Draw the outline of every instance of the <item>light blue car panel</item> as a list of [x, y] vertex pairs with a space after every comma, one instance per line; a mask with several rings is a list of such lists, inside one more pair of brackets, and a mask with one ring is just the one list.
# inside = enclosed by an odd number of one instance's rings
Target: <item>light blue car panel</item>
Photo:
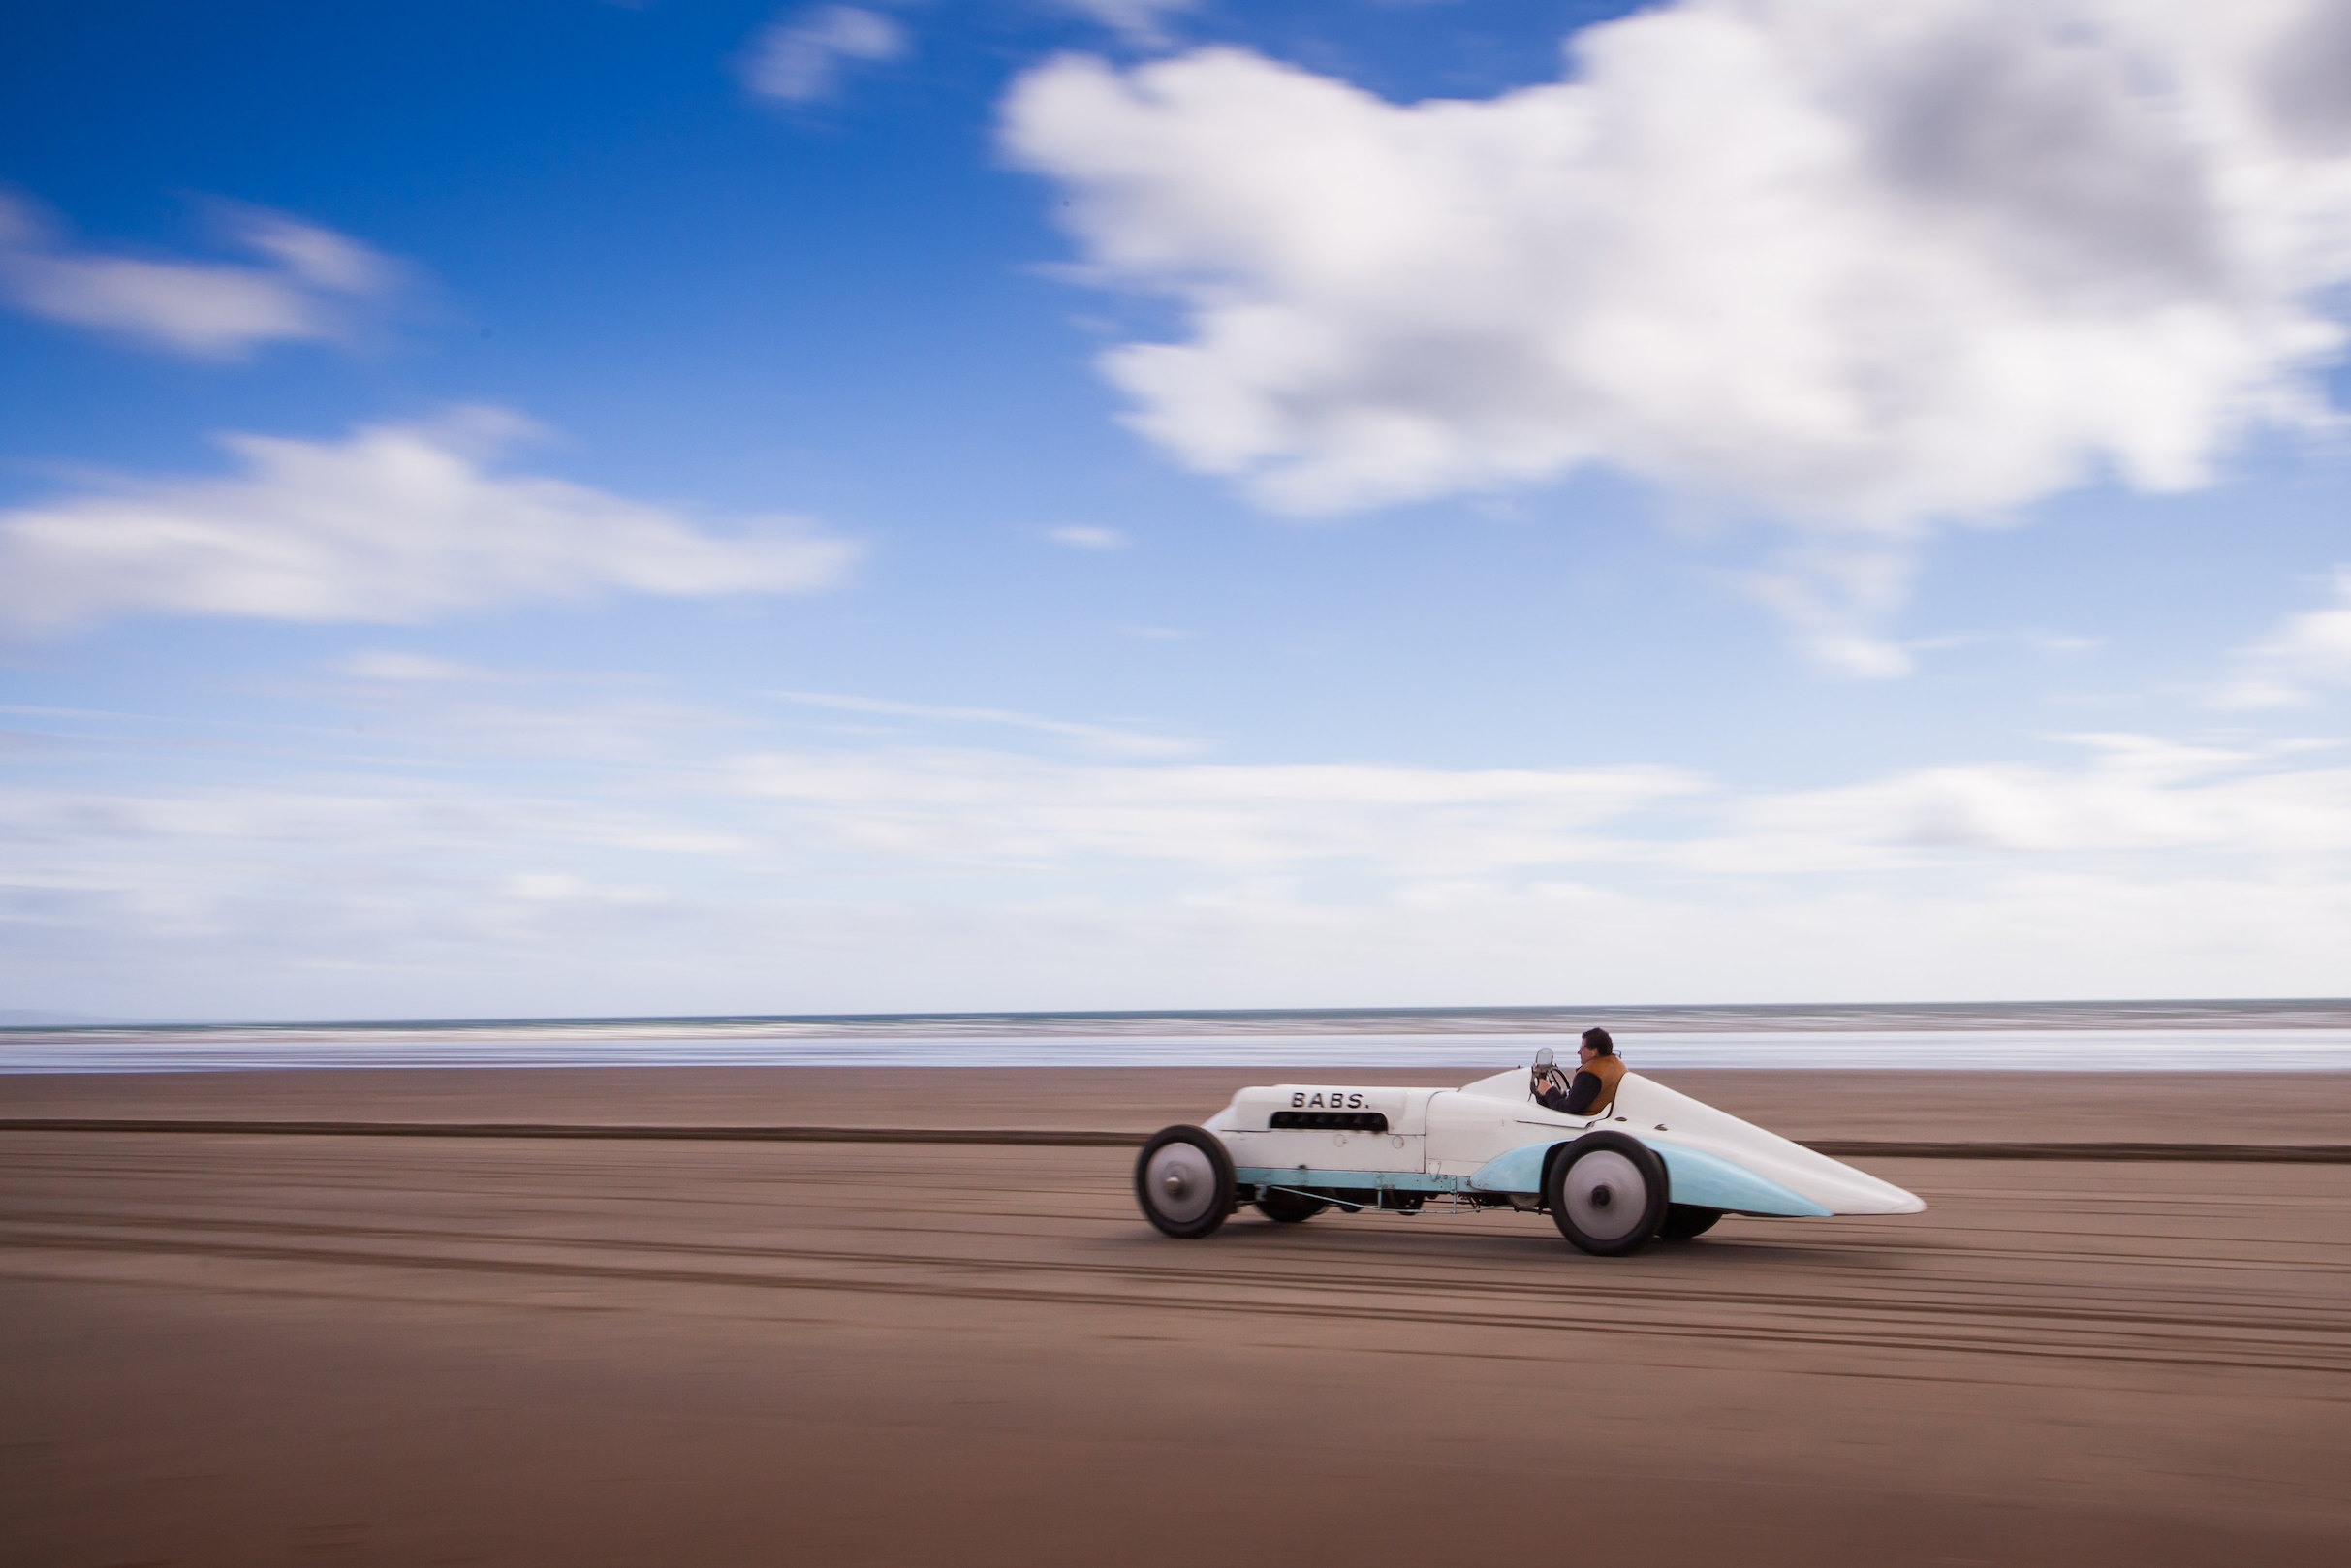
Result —
[[1526, 1145], [1505, 1152], [1482, 1166], [1470, 1178], [1470, 1186], [1476, 1190], [1524, 1194], [1540, 1192], [1546, 1154], [1557, 1143], [1569, 1140], [1556, 1140]]
[[[1643, 1139], [1667, 1164], [1671, 1202], [1741, 1213], [1813, 1217], [1830, 1216], [1831, 1209], [1720, 1156], [1653, 1139]], [[1482, 1191], [1526, 1194], [1539, 1192], [1546, 1156], [1551, 1148], [1571, 1139], [1530, 1144], [1508, 1151], [1481, 1167], [1469, 1179], [1470, 1188]]]
[[1668, 1169], [1670, 1200], [1675, 1203], [1749, 1214], [1827, 1217], [1833, 1210], [1781, 1185], [1718, 1155], [1655, 1140], [1643, 1140], [1662, 1157]]

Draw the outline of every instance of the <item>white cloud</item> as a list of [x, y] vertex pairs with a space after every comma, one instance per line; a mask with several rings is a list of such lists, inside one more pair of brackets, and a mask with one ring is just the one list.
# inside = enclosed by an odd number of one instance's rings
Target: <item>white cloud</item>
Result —
[[1070, 739], [1100, 753], [1136, 757], [1169, 757], [1188, 755], [1203, 749], [1197, 741], [1116, 727], [1063, 720], [990, 707], [925, 705], [842, 694], [785, 691], [770, 694], [785, 702], [833, 710], [912, 719], [936, 723], [1007, 727]]
[[2330, 687], [2351, 687], [2351, 565], [2335, 570], [2333, 605], [2289, 616], [2270, 637], [2237, 654], [2240, 675], [2211, 694], [2215, 706], [2230, 707], [2276, 707], [2298, 706], [2311, 701], [2317, 690]]
[[538, 600], [579, 600], [611, 590], [678, 596], [814, 592], [840, 582], [859, 548], [790, 517], [737, 519], [721, 531], [673, 507], [635, 501], [557, 479], [497, 472], [489, 463], [497, 447], [527, 426], [513, 415], [474, 409], [437, 424], [361, 426], [344, 440], [315, 442], [244, 434], [223, 438], [243, 468], [236, 476], [133, 481], [0, 513], [0, 626], [35, 634], [130, 613], [204, 614], [317, 622], [408, 623], [490, 605]]
[[889, 16], [863, 8], [835, 5], [801, 12], [774, 20], [754, 39], [741, 64], [742, 78], [753, 92], [799, 105], [831, 97], [838, 89], [845, 65], [857, 62], [882, 62], [901, 57], [909, 51], [912, 42], [903, 26]]
[[1047, 536], [1053, 542], [1076, 549], [1102, 551], [1120, 549], [1128, 547], [1132, 540], [1116, 529], [1091, 525], [1069, 525], [1050, 529]]
[[1228, 47], [1121, 69], [1066, 56], [1024, 76], [1005, 104], [1003, 141], [1014, 158], [1060, 182], [1092, 281], [1175, 298], [1187, 312], [1179, 338], [1116, 347], [1101, 364], [1134, 403], [1133, 424], [1193, 468], [1233, 478], [1269, 509], [1308, 514], [1539, 484], [1586, 463], [1607, 463], [1718, 506], [1775, 515], [1810, 540], [1762, 584], [1824, 656], [1862, 673], [1898, 673], [1900, 652], [1878, 636], [1921, 531], [1943, 519], [1987, 519], [2108, 471], [2147, 490], [2196, 486], [2249, 423], [2312, 417], [2311, 370], [2343, 345], [2325, 295], [2351, 275], [2351, 20], [2332, 0], [2058, 0], [2025, 7], [1994, 0], [1678, 0], [1578, 34], [1570, 78], [1484, 100], [1392, 104], [1348, 83]]
[[860, 1008], [1423, 1003], [2327, 993], [2351, 944], [2351, 768], [2132, 737], [2096, 737], [2082, 764], [1964, 763], [1805, 791], [1744, 790], [1662, 768], [1454, 769], [1365, 765], [1084, 764], [945, 749], [745, 754], [682, 735], [631, 767], [580, 724], [575, 741], [603, 764], [542, 795], [519, 783], [487, 729], [423, 768], [366, 777], [342, 762], [304, 780], [274, 760], [267, 786], [0, 789], [0, 983], [146, 1014], [582, 1013]]
[[262, 258], [261, 265], [158, 260], [75, 249], [63, 242], [27, 204], [0, 193], [0, 293], [22, 310], [67, 324], [103, 330], [194, 357], [229, 359], [273, 341], [346, 341], [355, 333], [366, 310], [398, 291], [403, 268], [349, 236], [266, 210], [223, 204], [217, 209], [232, 243]]

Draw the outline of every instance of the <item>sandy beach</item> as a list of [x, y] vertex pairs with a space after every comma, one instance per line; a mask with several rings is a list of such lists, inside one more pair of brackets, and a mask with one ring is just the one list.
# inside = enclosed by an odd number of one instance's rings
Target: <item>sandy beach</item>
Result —
[[[1328, 1216], [1292, 1230], [1243, 1214], [1206, 1243], [1164, 1241], [1134, 1211], [1123, 1149], [308, 1138], [16, 1132], [0, 1135], [1, 1504], [11, 1563], [1386, 1563], [1622, 1553], [1641, 1563], [2336, 1563], [2351, 1550], [2351, 1166], [1887, 1160], [1870, 1167], [1928, 1199], [1923, 1216], [1827, 1222], [1727, 1221], [1704, 1240], [1611, 1261], [1574, 1254], [1539, 1217]], [[1207, 1113], [1238, 1081], [1229, 1070], [612, 1070], [20, 1077], [0, 1082], [0, 1114], [1144, 1129]], [[1795, 1137], [2345, 1143], [2351, 1075], [2247, 1075], [2200, 1107], [2176, 1082], [2118, 1075], [1690, 1072], [1672, 1082]]]

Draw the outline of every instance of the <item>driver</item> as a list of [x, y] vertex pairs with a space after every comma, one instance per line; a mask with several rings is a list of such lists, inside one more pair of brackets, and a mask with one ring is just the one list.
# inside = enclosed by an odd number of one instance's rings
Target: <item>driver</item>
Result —
[[1542, 1052], [1535, 1075], [1535, 1099], [1547, 1108], [1569, 1114], [1599, 1114], [1610, 1109], [1626, 1067], [1615, 1054], [1613, 1039], [1603, 1028], [1594, 1027], [1583, 1033], [1578, 1052], [1580, 1065], [1571, 1082], [1562, 1085], [1563, 1072], [1549, 1063], [1549, 1051]]

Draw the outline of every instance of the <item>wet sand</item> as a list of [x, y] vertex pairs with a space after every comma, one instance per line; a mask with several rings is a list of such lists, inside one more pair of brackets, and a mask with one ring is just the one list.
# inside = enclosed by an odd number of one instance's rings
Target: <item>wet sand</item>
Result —
[[[1279, 1229], [1246, 1212], [1207, 1242], [1164, 1241], [1134, 1213], [1124, 1150], [1035, 1147], [630, 1144], [11, 1133], [0, 1137], [0, 1556], [12, 1564], [1035, 1562], [1315, 1564], [1565, 1559], [1594, 1552], [1643, 1563], [2339, 1563], [2351, 1545], [2351, 1167], [1865, 1161], [1929, 1200], [1926, 1215], [1826, 1222], [1728, 1221], [1701, 1241], [1610, 1261], [1574, 1254], [1540, 1217], [1334, 1216]], [[0, 1081], [0, 1113], [1149, 1127], [1211, 1111], [1238, 1077], [1202, 1069], [1094, 1072], [737, 1069], [208, 1075]], [[1672, 1082], [1796, 1136], [2351, 1142], [2351, 1076], [2236, 1080], [2220, 1106], [2182, 1107], [2177, 1085], [2101, 1075], [1681, 1073]]]

